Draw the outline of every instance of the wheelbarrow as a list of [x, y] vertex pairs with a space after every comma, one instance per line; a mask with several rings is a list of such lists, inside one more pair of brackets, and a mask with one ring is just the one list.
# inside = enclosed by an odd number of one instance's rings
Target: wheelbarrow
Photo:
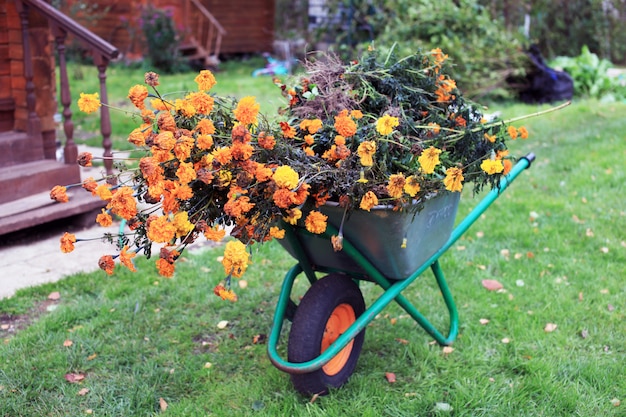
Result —
[[[427, 219], [453, 216], [449, 233], [431, 232], [423, 254], [411, 254], [406, 262], [401, 258], [394, 258], [393, 253], [380, 252], [389, 249], [384, 242], [379, 250], [364, 249], [358, 237], [354, 240], [344, 238], [339, 262], [329, 253], [316, 253], [320, 246], [331, 247], [330, 237], [338, 234], [337, 223], [330, 216], [326, 232], [322, 235], [313, 235], [301, 228], [286, 226], [286, 236], [280, 242], [299, 262], [289, 270], [284, 279], [275, 312], [268, 342], [268, 355], [273, 365], [289, 374], [296, 390], [305, 395], [327, 394], [329, 389], [342, 386], [353, 373], [363, 344], [366, 326], [388, 305], [394, 300], [438, 343], [444, 346], [452, 344], [458, 335], [459, 325], [458, 311], [438, 260], [473, 224], [536, 157], [531, 153], [517, 161], [509, 173], [502, 178], [498, 186], [492, 189], [457, 226], [453, 227], [456, 208], [453, 201], [426, 214]], [[446, 335], [441, 332], [401, 293], [428, 268], [432, 270], [449, 314], [449, 327]], [[367, 308], [358, 284], [361, 280], [372, 281], [385, 291]], [[311, 285], [297, 305], [292, 298], [294, 283], [299, 274], [304, 274]], [[285, 319], [292, 321], [287, 344], [287, 361], [279, 355], [277, 347]], [[423, 221], [424, 210], [416, 215], [410, 222]], [[321, 245], [312, 239], [323, 239], [325, 244]], [[407, 269], [411, 270], [404, 276], [397, 276]], [[328, 274], [318, 280], [318, 273]], [[455, 208], [451, 211], [446, 209], [450, 204]], [[398, 267], [396, 259], [405, 264]], [[400, 252], [396, 246], [390, 252]], [[419, 259], [417, 266], [410, 264]], [[404, 251], [412, 249], [410, 244]], [[418, 230], [417, 235], [424, 235]], [[391, 230], [389, 236], [395, 235]]]

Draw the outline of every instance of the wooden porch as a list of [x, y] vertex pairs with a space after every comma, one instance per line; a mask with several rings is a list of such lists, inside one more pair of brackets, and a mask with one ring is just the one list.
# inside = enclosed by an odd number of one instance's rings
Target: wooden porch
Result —
[[[101, 208], [105, 204], [78, 187], [68, 190], [70, 202], [61, 204], [50, 200], [49, 190], [56, 185], [76, 184], [81, 182], [81, 174], [76, 161], [78, 150], [73, 138], [73, 125], [70, 104], [74, 99], [70, 90], [65, 59], [65, 42], [70, 34], [80, 41], [91, 53], [98, 70], [101, 102], [107, 103], [106, 70], [111, 60], [118, 55], [117, 49], [81, 26], [42, 0], [0, 0], [0, 23], [8, 29], [0, 34], [0, 236], [61, 219], [69, 219]], [[101, 109], [101, 127], [103, 155], [111, 155], [111, 127], [108, 109], [105, 105]], [[57, 158], [56, 123], [54, 119], [59, 102], [62, 107], [62, 128], [65, 138], [62, 161]], [[57, 75], [54, 51], [58, 60], [59, 98], [57, 102]], [[104, 169], [109, 174], [113, 173], [112, 164], [109, 160]]]

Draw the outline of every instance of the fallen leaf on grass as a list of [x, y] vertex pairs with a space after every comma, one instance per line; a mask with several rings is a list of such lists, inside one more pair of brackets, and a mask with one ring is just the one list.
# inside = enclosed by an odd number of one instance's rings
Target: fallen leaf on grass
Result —
[[266, 342], [267, 336], [264, 334], [258, 334], [253, 337], [253, 344], [262, 344]]
[[547, 332], [552, 332], [556, 330], [557, 328], [557, 324], [553, 323], [547, 323], [544, 328], [544, 331]]
[[166, 411], [168, 404], [163, 398], [159, 398], [159, 406], [161, 411]]
[[608, 304], [607, 306], [607, 310], [610, 312], [612, 312], [616, 309], [615, 308], [612, 304]]
[[581, 338], [586, 339], [589, 335], [589, 334], [588, 330], [584, 329], [582, 330], [581, 330], [580, 334]]
[[448, 355], [452, 353], [454, 350], [454, 348], [450, 346], [444, 346], [442, 349], [442, 351], [444, 355]]
[[453, 408], [450, 404], [446, 403], [439, 402], [435, 404], [434, 411], [437, 412], [452, 412], [453, 410]]
[[98, 355], [95, 353], [87, 357], [87, 361], [91, 361], [95, 359]]
[[607, 253], [609, 252], [609, 248], [607, 247], [603, 247], [599, 250], [603, 253]]
[[228, 326], [229, 322], [226, 320], [221, 320], [223, 321], [218, 322], [217, 326], [219, 330], [220, 329], [224, 329]]
[[396, 381], [396, 376], [394, 373], [390, 372], [386, 372], [385, 375], [385, 377], [389, 383], [395, 383]]
[[491, 291], [495, 291], [499, 290], [503, 288], [503, 285], [499, 282], [495, 280], [485, 279], [486, 280], [482, 280], [482, 286], [488, 290]]
[[59, 300], [61, 296], [60, 297], [60, 292], [56, 291], [58, 292], [53, 292], [48, 295], [48, 299], [54, 301], [55, 301]]
[[85, 396], [86, 394], [90, 392], [91, 391], [87, 388], [82, 388], [82, 389], [78, 391], [77, 395], [81, 396]]
[[73, 343], [72, 341], [68, 339], [63, 342], [63, 346], [66, 347], [70, 347], [74, 344]]
[[489, 323], [490, 321], [489, 319], [481, 318], [479, 321], [479, 322], [481, 325], [485, 325]]
[[621, 401], [619, 399], [615, 398], [614, 397], [611, 401], [611, 404], [616, 407], [620, 406], [621, 405]]
[[64, 377], [68, 383], [78, 383], [85, 379], [85, 375], [81, 373], [69, 373], [64, 375]]
[[399, 343], [406, 345], [410, 342], [409, 341], [405, 339], [399, 338], [394, 339]]
[[510, 339], [508, 338], [504, 338], [500, 341], [504, 344], [508, 344], [510, 343]]

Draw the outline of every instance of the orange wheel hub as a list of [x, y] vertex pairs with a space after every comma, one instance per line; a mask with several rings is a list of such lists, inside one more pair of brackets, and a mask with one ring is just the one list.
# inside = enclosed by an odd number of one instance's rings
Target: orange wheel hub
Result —
[[[356, 316], [353, 308], [348, 304], [343, 303], [337, 306], [331, 314], [326, 324], [324, 333], [321, 344], [321, 352], [323, 352], [339, 337], [344, 333], [351, 324], [355, 322]], [[342, 350], [325, 365], [322, 368], [325, 373], [330, 376], [335, 375], [341, 371], [347, 362], [351, 353], [354, 340], [351, 340]]]

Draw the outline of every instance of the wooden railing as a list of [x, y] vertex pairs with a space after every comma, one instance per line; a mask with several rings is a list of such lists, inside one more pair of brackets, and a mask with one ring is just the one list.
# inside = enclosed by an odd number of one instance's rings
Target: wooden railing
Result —
[[[67, 70], [65, 42], [69, 33], [91, 52], [94, 63], [97, 67], [100, 86], [100, 99], [103, 104], [109, 104], [106, 85], [106, 70], [110, 62], [117, 57], [119, 53], [118, 49], [45, 2], [41, 0], [22, 0], [17, 2], [22, 24], [25, 58], [24, 62], [27, 93], [27, 104], [30, 118], [37, 118], [33, 123], [39, 123], [35, 111], [35, 98], [32, 63], [30, 57], [28, 37], [28, 13], [31, 8], [47, 18], [50, 24], [55, 41], [59, 60], [60, 89], [61, 103], [63, 107], [63, 127], [66, 138], [64, 149], [64, 163], [75, 164], [78, 153], [73, 134], [74, 126], [70, 107], [72, 100]], [[106, 173], [110, 176], [113, 172], [111, 130], [111, 120], [108, 106], [104, 105], [101, 108], [101, 126], [102, 142]]]
[[218, 57], [220, 52], [222, 37], [227, 33], [217, 20], [206, 8], [199, 0], [185, 0], [184, 5], [183, 16], [189, 30], [189, 39], [193, 42], [200, 48], [206, 57]]

